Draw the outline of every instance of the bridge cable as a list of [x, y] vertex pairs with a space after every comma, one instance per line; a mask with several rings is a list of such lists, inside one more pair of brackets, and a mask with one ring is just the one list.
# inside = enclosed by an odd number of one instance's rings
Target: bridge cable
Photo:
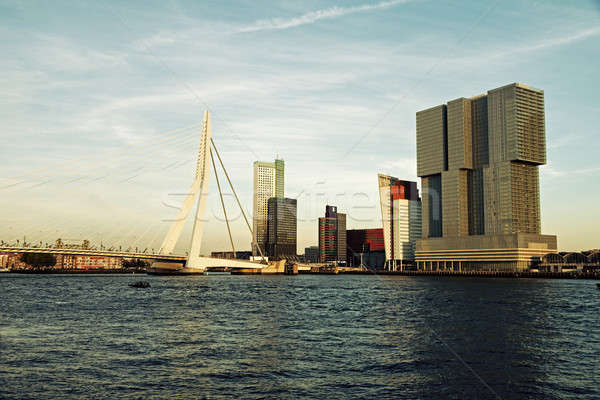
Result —
[[234, 260], [236, 258], [234, 242], [233, 241], [231, 233], [229, 221], [226, 210], [219, 181], [217, 168], [215, 163], [213, 153], [209, 146], [210, 157], [212, 164], [219, 193], [220, 199], [228, 232], [231, 245], [232, 246], [233, 256]]
[[[167, 135], [172, 135], [172, 137], [182, 134], [188, 134], [194, 132], [194, 130], [200, 127], [200, 123], [196, 123], [187, 126], [160, 133], [152, 136], [147, 139], [143, 140], [139, 143], [124, 145], [107, 149], [96, 153], [93, 157], [101, 157], [106, 161], [106, 155], [113, 154], [129, 155], [131, 148], [137, 148], [138, 150], [159, 145], [172, 139]], [[38, 169], [17, 175], [0, 179], [3, 180], [8, 180], [15, 179], [36, 174], [38, 172], [43, 172], [52, 169], [57, 170], [55, 169], [69, 168], [71, 164], [90, 159], [88, 155], [60, 162], [50, 164]]]
[[[193, 130], [182, 131], [186, 136], [167, 138], [161, 142], [157, 142], [133, 149], [135, 151], [140, 151], [145, 150], [144, 154], [136, 154], [130, 151], [122, 153], [111, 159], [105, 158], [94, 165], [85, 165], [77, 169], [77, 174], [86, 173], [103, 168], [108, 169], [112, 167], [118, 166], [123, 163], [128, 159], [135, 161], [135, 158], [142, 156], [146, 157], [150, 154], [158, 152], [164, 151], [166, 144], [177, 146], [183, 145], [194, 139], [193, 136], [188, 136]], [[55, 170], [54, 173], [48, 173], [6, 185], [0, 186], [0, 190], [9, 189], [17, 186], [34, 184], [31, 186], [25, 188], [31, 188], [47, 184], [57, 179], [67, 178], [74, 175], [70, 171], [66, 171], [66, 175], [62, 177]], [[70, 183], [90, 178], [90, 176], [80, 176], [71, 179], [64, 183]], [[59, 170], [71, 167], [64, 162], [62, 167], [56, 168]], [[92, 181], [102, 179], [109, 175], [99, 178], [92, 177]], [[34, 173], [20, 175], [23, 176], [32, 176]], [[14, 178], [1, 178], [5, 180], [15, 179]], [[79, 160], [79, 159], [69, 161], [73, 163]], [[40, 179], [48, 179], [45, 181], [39, 182]], [[94, 157], [101, 156], [101, 152]]]
[[[226, 177], [232, 191], [242, 214], [249, 230], [252, 236], [253, 235], [253, 231], [250, 225], [241, 203], [227, 172], [214, 142], [211, 137], [211, 143]], [[260, 244], [256, 243], [258, 249], [261, 256], [263, 262], [266, 263], [265, 257], [261, 247], [260, 248]]]

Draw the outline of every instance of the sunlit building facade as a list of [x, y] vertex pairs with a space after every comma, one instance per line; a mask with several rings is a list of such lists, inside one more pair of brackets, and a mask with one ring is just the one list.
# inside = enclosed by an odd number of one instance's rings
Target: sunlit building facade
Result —
[[419, 268], [430, 269], [464, 269], [506, 271], [525, 270], [535, 265], [543, 254], [557, 250], [556, 236], [541, 234], [538, 166], [546, 163], [544, 92], [519, 83], [515, 83], [488, 91], [487, 95], [456, 99], [417, 113], [417, 175], [421, 178], [423, 197], [422, 220], [423, 238], [417, 242], [416, 257]]
[[422, 205], [416, 182], [403, 180], [379, 173], [378, 179], [384, 243], [386, 258], [386, 267], [391, 270], [402, 270], [406, 265], [414, 265], [416, 241], [421, 238], [422, 232], [421, 209]]

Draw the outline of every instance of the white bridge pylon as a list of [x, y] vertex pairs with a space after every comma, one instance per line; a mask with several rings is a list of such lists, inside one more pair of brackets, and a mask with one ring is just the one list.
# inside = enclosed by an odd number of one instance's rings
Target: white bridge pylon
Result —
[[[188, 256], [185, 268], [198, 269], [202, 271], [209, 267], [254, 268], [263, 268], [263, 264], [239, 260], [227, 260], [201, 256], [200, 251], [203, 232], [203, 225], [206, 212], [206, 205], [210, 176], [210, 169], [211, 161], [215, 166], [211, 149], [212, 135], [209, 111], [205, 110], [204, 115], [200, 145], [198, 155], [195, 177], [190, 189], [159, 250], [160, 255], [170, 255], [178, 241], [186, 221], [197, 199], [197, 205]], [[233, 249], [233, 241], [230, 234]]]

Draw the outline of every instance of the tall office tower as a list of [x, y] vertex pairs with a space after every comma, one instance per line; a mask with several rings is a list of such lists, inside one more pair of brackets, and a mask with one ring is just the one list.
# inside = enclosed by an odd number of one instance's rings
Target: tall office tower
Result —
[[296, 257], [297, 231], [297, 200], [295, 199], [273, 197], [268, 200], [268, 228], [266, 252], [267, 256], [271, 259], [278, 260], [283, 258]]
[[421, 238], [422, 232], [421, 202], [416, 182], [402, 180], [386, 175], [378, 174], [379, 188], [385, 250], [387, 267], [392, 270], [402, 269], [407, 264], [413, 265], [414, 261], [416, 241]]
[[254, 162], [254, 178], [253, 189], [254, 193], [253, 200], [253, 227], [252, 254], [255, 256], [261, 255], [257, 246], [260, 246], [264, 254], [265, 252], [267, 238], [268, 200], [273, 197], [284, 198], [284, 161], [277, 159], [273, 163], [258, 161]]
[[346, 262], [346, 215], [337, 212], [337, 207], [326, 205], [325, 217], [319, 217], [319, 258], [320, 262]]
[[421, 177], [423, 196], [423, 238], [417, 242], [416, 259], [420, 268], [448, 268], [502, 270], [524, 270], [534, 266], [542, 255], [556, 250], [556, 236], [541, 235], [538, 166], [546, 163], [544, 108], [544, 92], [522, 84], [516, 83], [488, 91], [487, 95], [458, 99], [417, 113], [417, 175]]

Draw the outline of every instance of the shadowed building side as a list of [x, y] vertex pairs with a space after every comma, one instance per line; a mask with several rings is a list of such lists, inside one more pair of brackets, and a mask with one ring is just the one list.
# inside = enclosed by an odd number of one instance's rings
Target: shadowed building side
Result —
[[295, 259], [297, 250], [297, 199], [272, 197], [268, 201], [268, 228], [266, 252], [270, 260], [277, 260], [284, 258]]
[[260, 256], [259, 245], [263, 252], [267, 245], [268, 235], [268, 203], [269, 199], [274, 197], [279, 198], [284, 198], [284, 172], [285, 166], [283, 160], [276, 159], [274, 162], [255, 161], [253, 167], [253, 226], [252, 251], [254, 256]]
[[319, 227], [319, 261], [323, 263], [327, 262], [346, 263], [346, 214], [336, 212], [338, 207], [326, 205], [326, 210], [325, 217], [320, 217], [318, 221]]

